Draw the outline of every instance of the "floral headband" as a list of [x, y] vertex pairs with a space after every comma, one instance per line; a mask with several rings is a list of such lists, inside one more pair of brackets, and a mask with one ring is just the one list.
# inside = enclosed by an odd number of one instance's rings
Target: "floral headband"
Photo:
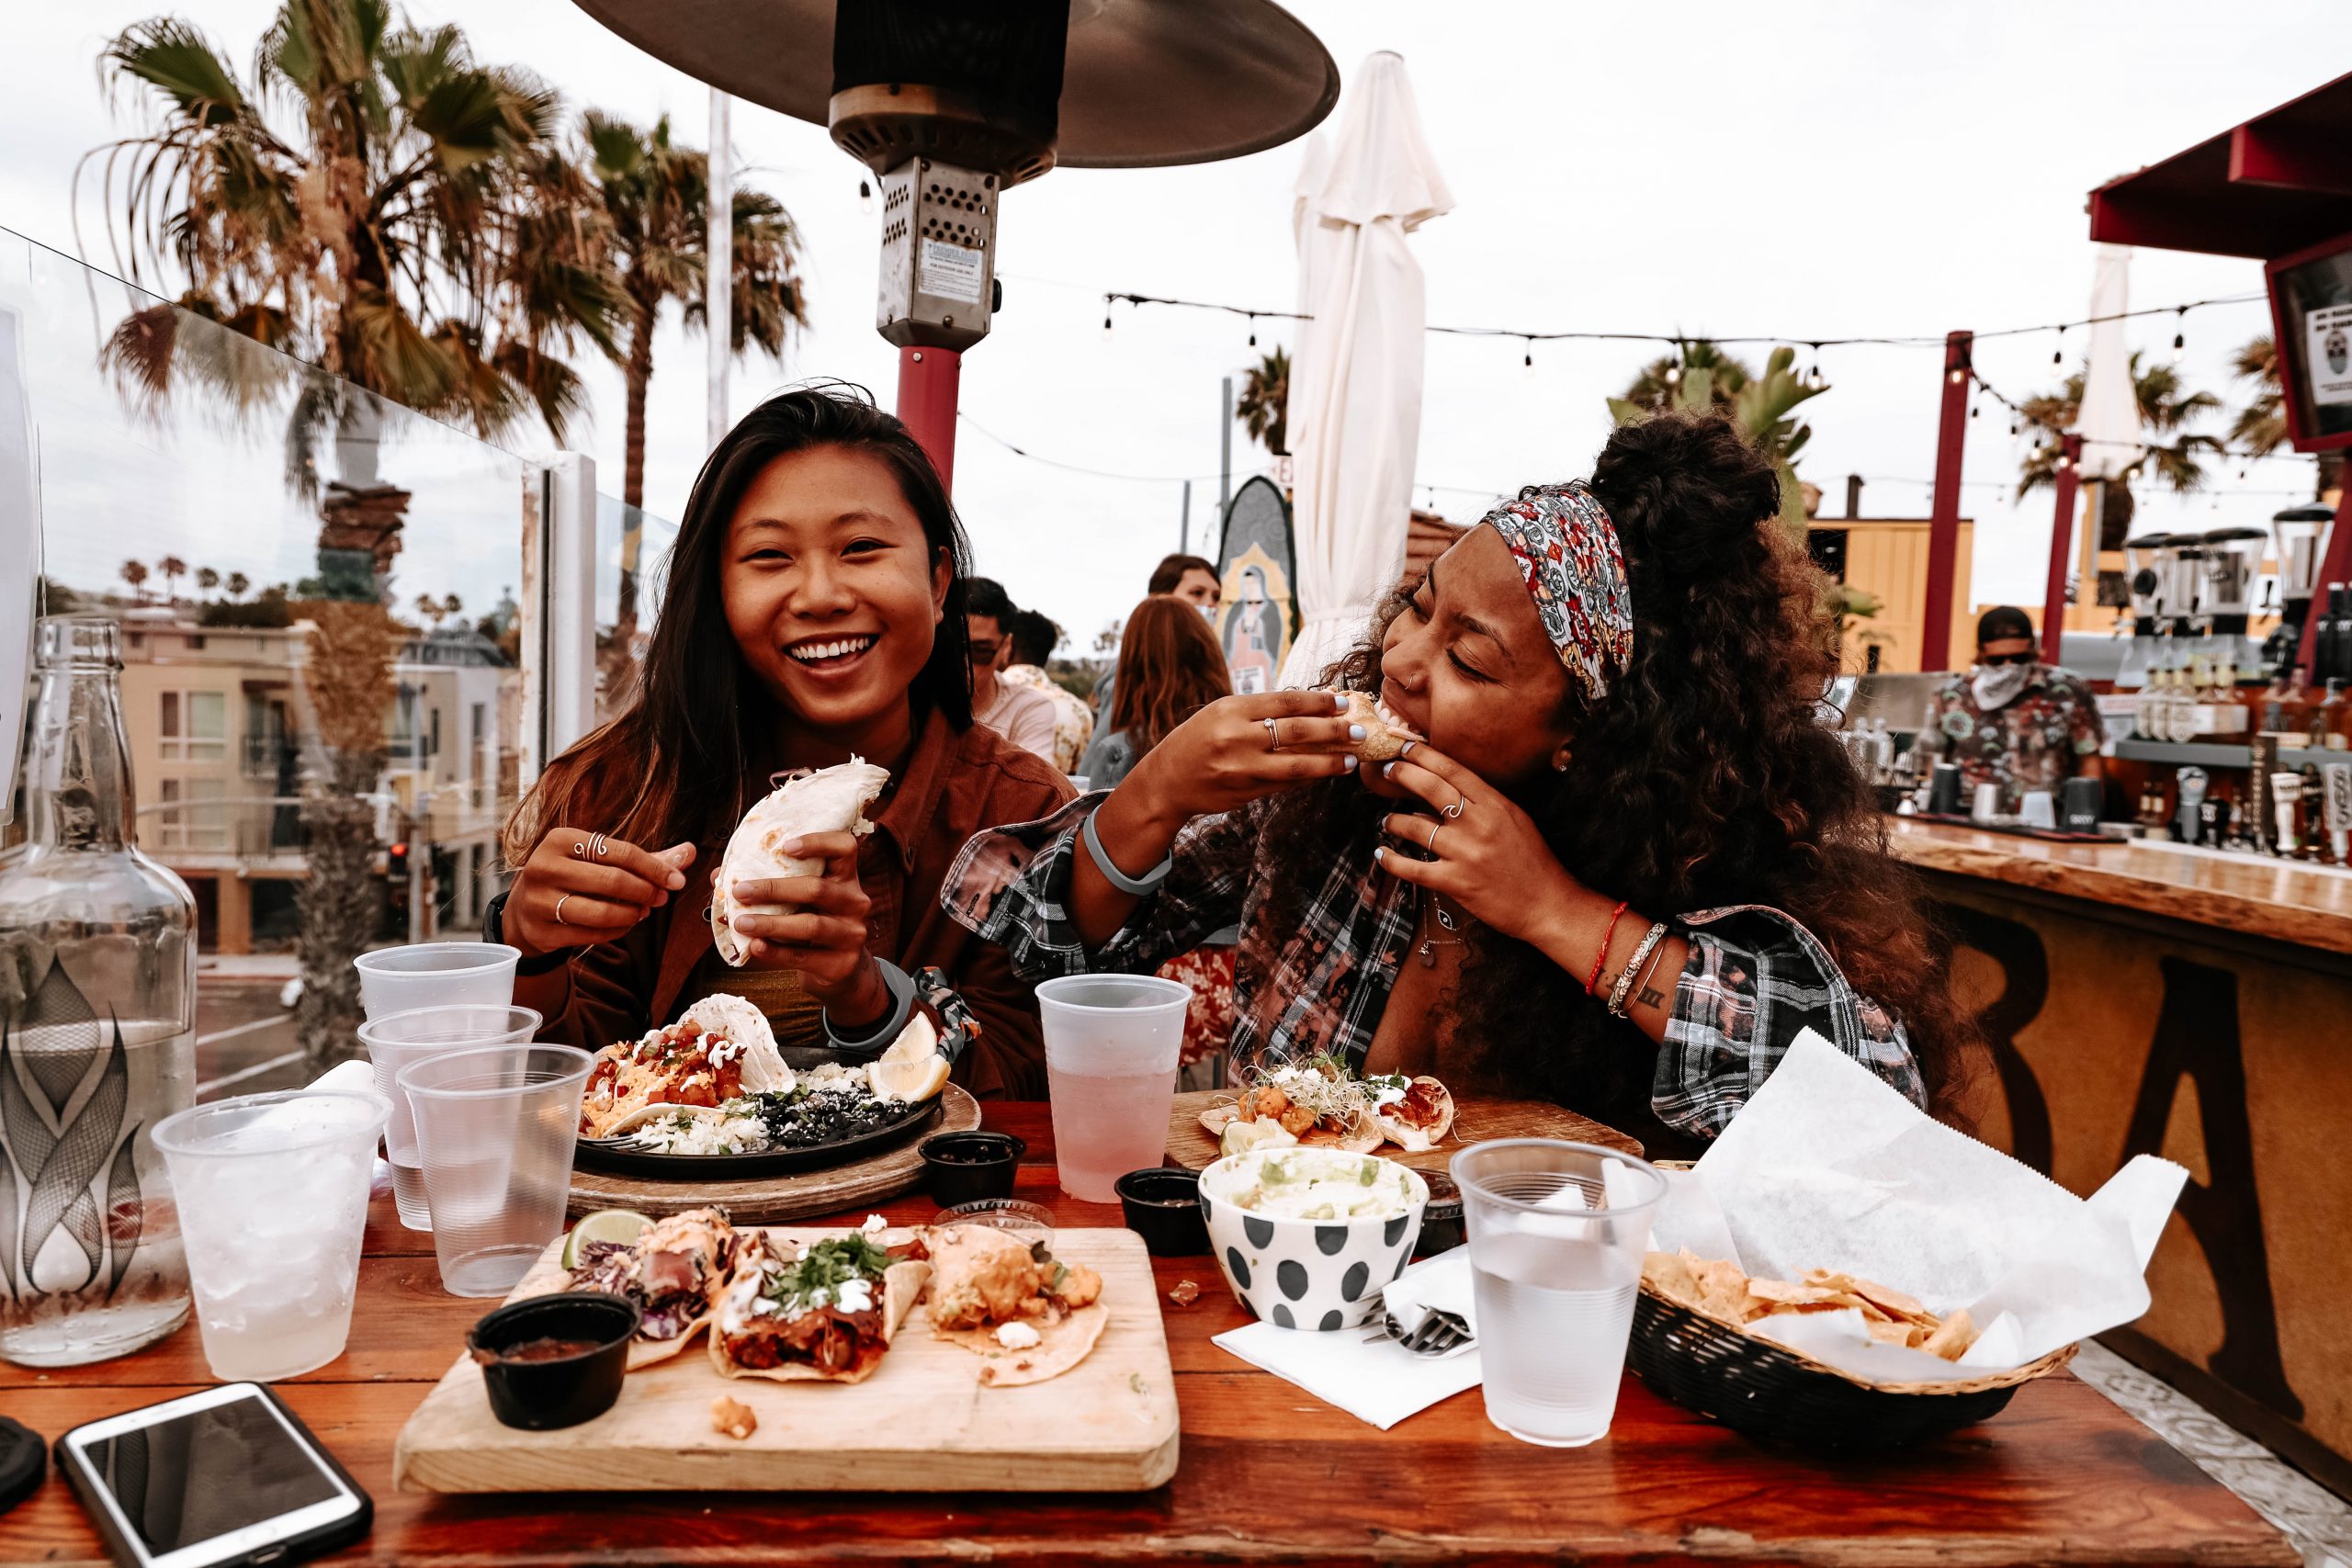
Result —
[[1498, 531], [1513, 555], [1546, 632], [1570, 674], [1591, 699], [1605, 697], [1612, 679], [1629, 668], [1633, 653], [1634, 625], [1626, 568], [1616, 531], [1604, 507], [1583, 480], [1534, 488], [1487, 513], [1481, 521]]

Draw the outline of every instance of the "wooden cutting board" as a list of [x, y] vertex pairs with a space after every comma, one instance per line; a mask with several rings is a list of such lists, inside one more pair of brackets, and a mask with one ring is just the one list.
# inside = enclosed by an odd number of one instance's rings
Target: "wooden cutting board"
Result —
[[772, 1224], [831, 1213], [896, 1196], [921, 1182], [924, 1169], [917, 1149], [925, 1137], [941, 1133], [978, 1129], [982, 1118], [978, 1101], [962, 1088], [952, 1084], [943, 1089], [941, 1114], [927, 1129], [862, 1160], [829, 1168], [764, 1176], [738, 1181], [666, 1180], [574, 1168], [568, 1207], [573, 1219], [601, 1209], [630, 1209], [656, 1218], [709, 1205], [723, 1207], [736, 1224]]
[[[462, 1355], [400, 1432], [393, 1463], [396, 1490], [444, 1492], [762, 1490], [1016, 1491], [1144, 1491], [1166, 1483], [1178, 1467], [1179, 1425], [1173, 1379], [1150, 1262], [1139, 1237], [1127, 1230], [1059, 1229], [1055, 1254], [1100, 1271], [1111, 1320], [1089, 1357], [1061, 1377], [1026, 1387], [981, 1388], [979, 1357], [933, 1337], [922, 1303], [901, 1325], [881, 1366], [861, 1384], [721, 1378], [700, 1337], [676, 1358], [630, 1372], [614, 1409], [578, 1427], [536, 1433], [501, 1426], [491, 1414], [479, 1367]], [[750, 1406], [758, 1428], [741, 1442], [714, 1431], [709, 1407], [722, 1393]], [[509, 1300], [561, 1288], [557, 1243]], [[772, 1235], [797, 1244], [842, 1231], [775, 1229]]]
[[[1444, 1172], [1453, 1155], [1468, 1144], [1503, 1138], [1548, 1138], [1592, 1144], [1640, 1156], [1641, 1143], [1610, 1127], [1547, 1102], [1457, 1096], [1456, 1120], [1449, 1136], [1433, 1150], [1408, 1152], [1385, 1143], [1373, 1152], [1424, 1172]], [[1238, 1097], [1232, 1089], [1179, 1093], [1175, 1096], [1167, 1143], [1167, 1156], [1185, 1168], [1198, 1170], [1220, 1157], [1216, 1141], [1201, 1125], [1199, 1116], [1212, 1107], [1235, 1103]]]

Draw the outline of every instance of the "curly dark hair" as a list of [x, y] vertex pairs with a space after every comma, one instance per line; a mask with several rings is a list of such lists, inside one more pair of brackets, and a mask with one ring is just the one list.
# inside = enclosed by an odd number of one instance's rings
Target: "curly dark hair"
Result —
[[[1926, 919], [1918, 879], [1886, 852], [1883, 821], [1869, 791], [1817, 709], [1837, 661], [1818, 628], [1821, 576], [1776, 522], [1781, 500], [1775, 470], [1723, 417], [1670, 412], [1615, 431], [1596, 463], [1589, 483], [1614, 520], [1626, 561], [1636, 626], [1632, 668], [1597, 702], [1571, 682], [1559, 718], [1570, 737], [1572, 764], [1516, 792], [1566, 868], [1587, 886], [1657, 917], [1748, 902], [1785, 910], [1827, 945], [1849, 981], [1901, 1018], [1939, 1115], [1963, 1125], [1983, 1046], [1950, 989], [1950, 941]], [[1533, 948], [1478, 928], [1471, 934], [1454, 1010], [1457, 1043], [1476, 1052], [1483, 1077], [1568, 1104], [1658, 1141], [1647, 1090], [1656, 1047]], [[1336, 854], [1371, 830], [1389, 807], [1346, 778], [1278, 798], [1267, 833], [1268, 912], [1290, 929]], [[1376, 690], [1383, 637], [1412, 586], [1401, 582], [1378, 610], [1370, 637], [1326, 673], [1325, 684]]]

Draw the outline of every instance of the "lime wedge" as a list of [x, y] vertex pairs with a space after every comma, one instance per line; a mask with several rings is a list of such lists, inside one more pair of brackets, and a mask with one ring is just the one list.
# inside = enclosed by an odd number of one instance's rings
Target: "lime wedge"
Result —
[[578, 1249], [582, 1242], [632, 1243], [653, 1224], [646, 1215], [633, 1211], [614, 1209], [596, 1212], [582, 1219], [568, 1235], [561, 1255], [561, 1265], [567, 1269], [576, 1269]]

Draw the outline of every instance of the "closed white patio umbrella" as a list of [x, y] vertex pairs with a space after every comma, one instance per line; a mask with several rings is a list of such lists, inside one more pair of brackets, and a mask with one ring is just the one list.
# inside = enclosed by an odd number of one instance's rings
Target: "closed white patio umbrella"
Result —
[[2142, 455], [2143, 432], [2130, 364], [2131, 354], [2123, 320], [2098, 320], [2129, 311], [2131, 249], [2123, 245], [2098, 244], [2090, 311], [2093, 318], [2084, 392], [2074, 430], [2084, 438], [2080, 474], [2086, 480], [2118, 479]]
[[1342, 121], [1334, 144], [1310, 148], [1297, 185], [1296, 223], [1305, 321], [1293, 359], [1286, 422], [1295, 466], [1295, 592], [1303, 624], [1280, 676], [1284, 686], [1307, 686], [1363, 633], [1375, 598], [1395, 578], [1404, 553], [1420, 417], [1424, 361], [1425, 286], [1406, 238], [1419, 225], [1451, 209], [1453, 198], [1426, 146], [1402, 58], [1382, 51], [1367, 58], [1342, 107]]

